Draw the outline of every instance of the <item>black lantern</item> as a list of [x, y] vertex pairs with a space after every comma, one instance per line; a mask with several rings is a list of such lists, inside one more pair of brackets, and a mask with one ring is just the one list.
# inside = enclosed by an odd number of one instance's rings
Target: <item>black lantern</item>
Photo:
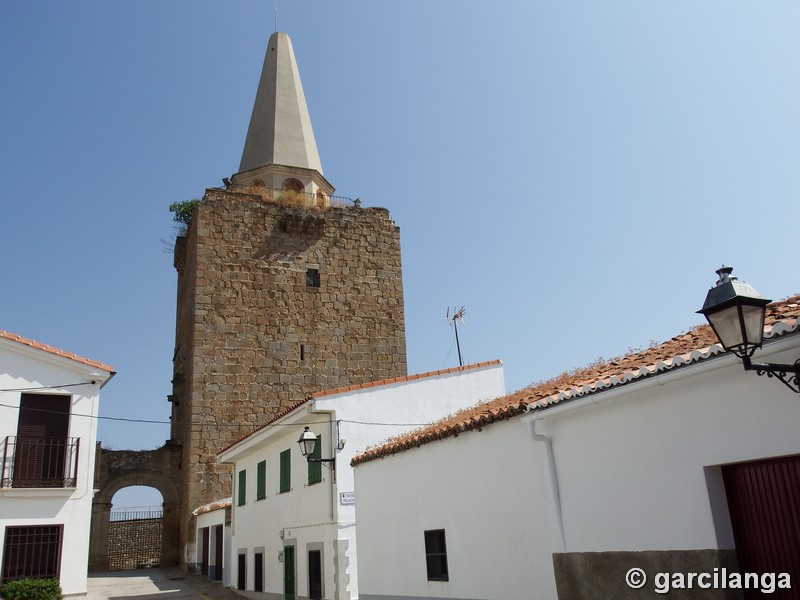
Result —
[[307, 462], [334, 463], [336, 457], [327, 459], [319, 458], [313, 458], [317, 441], [317, 437], [314, 433], [310, 431], [309, 427], [305, 426], [303, 432], [298, 440], [302, 455], [307, 458]]
[[762, 346], [766, 307], [771, 301], [761, 296], [753, 287], [731, 275], [733, 268], [724, 266], [715, 272], [720, 276], [715, 286], [709, 290], [703, 308], [697, 312], [705, 316], [725, 350], [733, 353], [742, 359], [745, 370], [754, 370], [759, 374], [777, 378], [794, 391], [800, 393], [798, 378], [800, 371], [800, 360], [793, 365], [761, 363], [752, 363], [750, 356]]
[[311, 457], [314, 452], [317, 440], [317, 436], [310, 431], [309, 427], [306, 426], [298, 441], [299, 446], [300, 444], [301, 454], [305, 457]]
[[765, 306], [772, 301], [762, 297], [753, 287], [731, 275], [733, 268], [724, 266], [716, 271], [719, 277], [715, 287], [710, 289], [702, 309], [698, 312], [705, 316], [724, 348], [742, 358], [753, 356], [753, 352], [762, 345], [765, 314]]

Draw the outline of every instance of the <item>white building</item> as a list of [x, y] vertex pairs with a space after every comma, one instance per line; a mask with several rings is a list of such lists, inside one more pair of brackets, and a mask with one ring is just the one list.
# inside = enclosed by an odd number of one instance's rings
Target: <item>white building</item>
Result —
[[226, 549], [231, 548], [231, 516], [232, 498], [227, 498], [220, 501], [210, 503], [194, 510], [193, 514], [196, 518], [196, 532], [198, 563], [198, 572], [212, 580], [219, 581], [224, 587], [231, 587], [229, 560], [226, 556]]
[[[356, 554], [356, 499], [350, 459], [388, 436], [398, 435], [428, 423], [450, 413], [504, 393], [503, 367], [498, 360], [461, 367], [318, 392], [220, 453], [219, 461], [234, 464], [234, 486], [231, 549], [228, 553], [232, 584], [254, 598], [302, 598], [343, 600], [358, 597]], [[297, 441], [307, 426], [318, 437], [316, 458], [336, 460], [332, 462], [308, 463], [301, 453]]]
[[92, 504], [97, 421], [100, 388], [115, 374], [112, 367], [0, 330], [0, 441], [3, 445], [2, 452], [0, 496], [0, 560], [3, 582], [22, 577], [58, 577], [64, 594], [82, 594], [86, 592], [89, 534]]
[[[800, 585], [800, 406], [800, 396], [776, 379], [745, 371], [739, 359], [723, 351], [706, 325], [649, 349], [600, 365], [588, 367], [464, 412], [444, 422], [377, 447], [354, 459], [358, 514], [359, 587], [361, 600], [397, 598], [543, 599], [640, 598], [670, 591], [670, 598], [741, 598], [729, 573], [790, 573], [794, 586]], [[791, 365], [800, 355], [800, 295], [769, 306], [765, 343], [753, 360]], [[626, 577], [632, 568], [642, 569], [647, 581], [640, 591], [627, 586]], [[778, 577], [757, 580], [762, 589], [778, 585]], [[689, 589], [688, 573], [708, 573]], [[667, 579], [664, 573], [687, 574], [682, 580]]]

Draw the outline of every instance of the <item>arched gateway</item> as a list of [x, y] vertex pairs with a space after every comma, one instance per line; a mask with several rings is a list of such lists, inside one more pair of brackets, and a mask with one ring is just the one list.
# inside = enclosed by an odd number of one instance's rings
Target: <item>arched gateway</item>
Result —
[[117, 491], [126, 487], [139, 485], [153, 487], [161, 493], [163, 500], [163, 534], [160, 561], [161, 566], [179, 564], [179, 545], [180, 517], [179, 510], [180, 490], [178, 484], [180, 480], [180, 446], [168, 443], [161, 448], [151, 451], [109, 451], [98, 447], [96, 487], [100, 489], [94, 497], [91, 529], [89, 571], [101, 571], [109, 569], [109, 537], [111, 501]]

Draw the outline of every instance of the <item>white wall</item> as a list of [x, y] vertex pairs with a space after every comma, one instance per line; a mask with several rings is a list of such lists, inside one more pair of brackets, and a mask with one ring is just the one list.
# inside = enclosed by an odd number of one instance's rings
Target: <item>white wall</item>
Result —
[[[209, 529], [209, 578], [212, 578], [214, 568], [222, 568], [222, 578], [221, 582], [223, 586], [228, 587], [231, 585], [231, 567], [229, 563], [228, 551], [231, 541], [230, 528], [225, 526], [226, 508], [220, 508], [197, 515], [196, 521], [197, 559], [198, 563], [200, 562], [203, 550], [202, 546], [203, 537], [201, 531], [204, 527]], [[215, 547], [216, 541], [216, 529], [219, 525], [223, 526], [223, 565], [216, 565]]]
[[[720, 465], [800, 453], [800, 399], [777, 380], [746, 371], [733, 356], [706, 361], [517, 418], [356, 466], [359, 578], [362, 600], [421, 598], [556, 598], [552, 552], [579, 552], [730, 549], [734, 547]], [[446, 530], [450, 582], [427, 582], [423, 531], [442, 528]], [[773, 343], [757, 359], [766, 362], [792, 363], [799, 353], [800, 335]], [[550, 436], [552, 462], [544, 438], [534, 440], [533, 434]]]
[[[278, 561], [278, 552], [289, 543], [295, 545], [297, 593], [304, 597], [307, 593], [307, 552], [310, 545], [322, 544], [323, 571], [325, 598], [358, 598], [356, 551], [355, 506], [340, 502], [340, 492], [354, 492], [353, 475], [350, 460], [356, 455], [388, 438], [441, 418], [457, 410], [505, 393], [502, 365], [497, 364], [473, 369], [361, 389], [313, 399], [289, 415], [221, 454], [220, 460], [235, 462], [231, 558], [232, 584], [236, 583], [237, 554], [241, 549], [247, 552], [247, 589], [253, 590], [253, 557], [255, 548], [265, 548], [265, 591], [276, 594], [283, 593], [283, 564]], [[301, 456], [297, 442], [305, 424], [315, 433], [323, 436], [322, 458], [336, 457], [336, 474], [323, 464], [323, 482], [308, 486], [307, 481], [308, 462]], [[279, 494], [279, 453], [290, 448], [292, 455], [292, 492]], [[267, 499], [255, 501], [257, 462], [267, 460]], [[245, 506], [237, 506], [238, 472], [247, 469], [247, 497]], [[350, 586], [337, 585], [333, 577], [338, 563], [340, 574], [345, 574], [344, 560]], [[335, 449], [338, 422], [339, 436], [347, 441], [342, 450]], [[337, 550], [344, 541], [347, 545], [347, 551]]]
[[[531, 440], [519, 417], [451, 438], [434, 442], [382, 459], [360, 464], [355, 469], [357, 498], [359, 582], [362, 600], [405, 597], [436, 598], [505, 599], [556, 598], [552, 569], [548, 523], [536, 517], [541, 506], [534, 501], [542, 476], [542, 449]], [[449, 582], [428, 582], [423, 531], [445, 529], [449, 575]]]
[[[80, 438], [77, 484], [76, 488], [12, 488], [0, 489], [0, 561], [1, 565], [6, 526], [63, 525], [61, 569], [61, 586], [65, 594], [85, 593], [92, 500], [97, 420], [90, 417], [98, 415], [99, 388], [111, 374], [66, 358], [0, 338], [0, 389], [26, 389], [86, 382], [86, 385], [30, 391], [70, 396], [72, 404], [68, 437]], [[4, 443], [7, 436], [16, 436], [21, 391], [0, 392], [0, 442]], [[88, 383], [94, 379], [96, 384]]]
[[[333, 566], [331, 553], [336, 532], [331, 471], [324, 466], [322, 471], [323, 481], [312, 485], [307, 484], [308, 464], [301, 455], [297, 441], [304, 428], [289, 421], [289, 426], [274, 428], [266, 441], [237, 459], [233, 479], [233, 514], [231, 530], [232, 537], [228, 559], [233, 587], [237, 584], [238, 555], [243, 549], [247, 556], [247, 590], [253, 590], [254, 579], [253, 566], [255, 548], [263, 548], [265, 593], [283, 594], [283, 563], [277, 558], [285, 545], [294, 545], [297, 563], [296, 571], [297, 593], [304, 596], [307, 592], [306, 565], [306, 544], [322, 543], [324, 547], [323, 558], [323, 574], [326, 589], [333, 589]], [[279, 492], [280, 453], [287, 449], [291, 451], [291, 491], [283, 493]], [[256, 501], [257, 463], [266, 459], [266, 498]], [[244, 505], [239, 506], [238, 483], [239, 471], [247, 471], [247, 493]], [[301, 415], [303, 423], [314, 422], [327, 424], [325, 416]], [[324, 436], [323, 443], [329, 436], [328, 432], [319, 430]], [[329, 456], [326, 449], [322, 456]]]
[[[315, 401], [315, 411], [336, 410], [336, 419], [340, 419], [340, 435], [348, 441], [337, 462], [338, 492], [355, 492], [354, 471], [350, 466], [351, 458], [393, 436], [418, 428], [420, 424], [431, 423], [459, 410], [505, 394], [504, 372], [501, 364], [358, 390], [339, 395], [320, 398]], [[349, 544], [351, 588], [357, 595], [358, 585], [357, 537], [355, 527], [341, 528], [340, 537], [347, 539]], [[356, 505], [338, 505], [339, 522], [344, 524], [355, 523], [359, 499], [356, 493]]]
[[[743, 370], [740, 362], [731, 356], [663, 374], [654, 379], [600, 394], [579, 406], [556, 408], [543, 412], [544, 422], [536, 427], [551, 437], [558, 480], [567, 552], [659, 550], [726, 549], [734, 548], [724, 494], [719, 477], [719, 465], [800, 453], [800, 437], [796, 436], [800, 415], [799, 396], [778, 382]], [[793, 362], [797, 349], [778, 355], [761, 354], [759, 360], [774, 362]], [[787, 341], [798, 347], [799, 338]]]

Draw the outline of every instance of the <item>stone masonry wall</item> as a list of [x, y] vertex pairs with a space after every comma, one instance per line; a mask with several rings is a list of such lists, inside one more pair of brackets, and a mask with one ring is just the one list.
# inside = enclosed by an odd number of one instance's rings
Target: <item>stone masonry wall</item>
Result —
[[143, 519], [116, 521], [109, 524], [109, 549], [107, 569], [111, 571], [158, 567], [160, 563], [162, 544], [163, 518], [149, 518]]
[[[183, 446], [182, 541], [192, 545], [191, 509], [231, 494], [231, 476], [227, 466], [216, 464], [216, 453], [240, 437], [315, 391], [407, 374], [399, 231], [385, 209], [356, 207], [321, 210], [277, 206], [256, 196], [210, 189], [196, 210], [186, 241], [176, 246], [176, 263], [179, 273], [174, 389], [173, 438]], [[307, 286], [307, 269], [319, 271], [319, 288]]]

